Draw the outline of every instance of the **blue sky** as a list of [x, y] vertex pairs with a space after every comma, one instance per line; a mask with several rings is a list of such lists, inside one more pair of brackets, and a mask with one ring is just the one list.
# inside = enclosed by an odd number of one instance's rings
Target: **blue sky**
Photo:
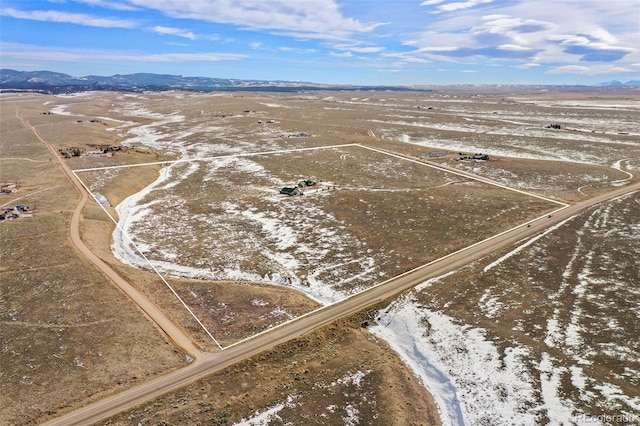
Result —
[[145, 72], [227, 78], [269, 80], [295, 80], [323, 83], [396, 85], [465, 84], [590, 84], [612, 80], [640, 80], [640, 0], [0, 0], [0, 67], [27, 71], [48, 70], [63, 72], [74, 76], [123, 74]]

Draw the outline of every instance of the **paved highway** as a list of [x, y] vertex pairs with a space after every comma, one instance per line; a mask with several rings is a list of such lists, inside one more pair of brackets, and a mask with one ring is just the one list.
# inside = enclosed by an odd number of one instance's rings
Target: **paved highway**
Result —
[[212, 354], [201, 354], [191, 365], [80, 409], [47, 423], [49, 425], [76, 425], [96, 422], [188, 384], [193, 381], [225, 368], [343, 317], [390, 298], [429, 279], [434, 278], [459, 268], [494, 252], [508, 247], [520, 241], [531, 237], [597, 204], [640, 190], [640, 181], [558, 210], [551, 217], [545, 216], [534, 221], [527, 225], [523, 225], [466, 248], [332, 305], [322, 308], [296, 320], [247, 340], [231, 346], [218, 353]]

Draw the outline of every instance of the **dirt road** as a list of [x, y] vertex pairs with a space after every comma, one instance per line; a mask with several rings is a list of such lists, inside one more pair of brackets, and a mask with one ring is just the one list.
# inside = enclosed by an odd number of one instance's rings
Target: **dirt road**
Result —
[[198, 361], [187, 367], [100, 401], [52, 421], [47, 425], [70, 425], [85, 424], [98, 421], [163, 394], [184, 386], [193, 381], [225, 368], [278, 345], [305, 334], [317, 328], [394, 296], [427, 280], [457, 269], [494, 252], [536, 235], [546, 229], [595, 205], [635, 191], [640, 191], [640, 182], [611, 191], [560, 210], [550, 217], [546, 216], [530, 223], [510, 230], [430, 263], [340, 302], [310, 313], [294, 321], [247, 340], [228, 347], [216, 354], [201, 354]]
[[154, 304], [119, 275], [108, 265], [88, 248], [82, 240], [80, 234], [80, 224], [83, 210], [88, 200], [88, 194], [86, 190], [72, 172], [68, 166], [59, 156], [54, 147], [45, 140], [32, 125], [28, 122], [16, 110], [16, 115], [26, 128], [30, 130], [34, 135], [51, 153], [69, 179], [79, 191], [81, 198], [73, 212], [70, 228], [70, 239], [80, 253], [118, 286], [145, 314], [176, 346], [197, 360], [202, 352], [187, 335], [163, 314]]

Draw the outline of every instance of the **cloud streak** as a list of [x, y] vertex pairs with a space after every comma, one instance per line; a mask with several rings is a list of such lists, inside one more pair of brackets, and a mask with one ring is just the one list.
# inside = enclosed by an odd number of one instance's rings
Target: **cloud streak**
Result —
[[545, 73], [552, 75], [557, 74], [571, 74], [595, 76], [600, 75], [607, 75], [607, 74], [623, 72], [623, 73], [634, 72], [638, 73], [640, 70], [640, 64], [635, 64], [635, 66], [629, 67], [623, 67], [612, 65], [585, 66], [579, 65], [571, 65], [556, 67], [549, 70]]
[[435, 9], [436, 10], [431, 13], [453, 12], [462, 10], [472, 8], [479, 5], [491, 3], [495, 0], [475, 0], [461, 1], [445, 2], [445, 0], [426, 0], [419, 5], [424, 6], [436, 6]]
[[134, 11], [139, 9], [135, 7], [121, 2], [110, 0], [74, 0], [75, 2], [88, 5], [95, 7], [99, 7], [122, 11]]
[[330, 39], [345, 39], [353, 34], [369, 32], [381, 24], [375, 23], [366, 24], [354, 18], [345, 17], [340, 11], [338, 4], [332, 0], [299, 0], [295, 1], [277, 0], [267, 1], [253, 0], [237, 0], [233, 1], [223, 0], [194, 0], [187, 2], [180, 0], [129, 0], [129, 4], [138, 7], [156, 10], [171, 17], [201, 20], [217, 23], [232, 24], [252, 30], [272, 30], [289, 34], [295, 37], [306, 37]]
[[79, 25], [106, 28], [134, 28], [138, 26], [136, 22], [129, 20], [117, 19], [98, 17], [86, 14], [72, 13], [56, 11], [23, 11], [12, 8], [1, 8], [0, 15], [18, 19], [23, 19], [47, 22], [68, 23]]
[[102, 62], [107, 61], [114, 62], [118, 61], [131, 62], [153, 62], [157, 63], [180, 62], [207, 62], [232, 61], [244, 59], [247, 55], [227, 53], [209, 52], [183, 53], [169, 53], [153, 54], [133, 52], [126, 53], [103, 50], [44, 48], [37, 46], [14, 43], [0, 42], [0, 47], [6, 60], [18, 58], [32, 60], [36, 59], [75, 62], [98, 61]]
[[150, 29], [159, 34], [176, 36], [194, 40], [196, 39], [196, 35], [193, 32], [178, 28], [160, 26], [156, 26]]

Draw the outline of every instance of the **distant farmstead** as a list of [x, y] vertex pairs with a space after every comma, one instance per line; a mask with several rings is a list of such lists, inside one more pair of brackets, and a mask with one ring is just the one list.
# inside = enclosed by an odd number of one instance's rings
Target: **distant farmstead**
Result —
[[280, 190], [280, 194], [291, 196], [298, 195], [303, 195], [302, 189], [314, 186], [318, 183], [312, 179], [305, 179], [298, 182], [296, 186], [288, 187], [284, 187]]

